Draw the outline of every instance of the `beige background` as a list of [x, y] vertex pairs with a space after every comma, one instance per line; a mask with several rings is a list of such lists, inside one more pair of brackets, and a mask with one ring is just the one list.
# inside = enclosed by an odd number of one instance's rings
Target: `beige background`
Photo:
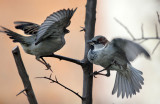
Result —
[[[36, 96], [39, 104], [81, 104], [81, 100], [76, 96], [70, 92], [59, 86], [55, 84], [50, 84], [49, 81], [42, 79], [35, 79], [35, 77], [45, 76], [49, 76], [50, 71], [46, 71], [44, 65], [36, 61], [34, 56], [29, 55], [24, 52], [21, 47], [18, 43], [14, 43], [4, 34], [0, 33], [0, 104], [28, 104], [26, 96], [22, 94], [17, 97], [16, 98], [16, 94], [22, 90], [23, 86], [20, 78], [17, 72], [16, 66], [11, 52], [16, 45], [20, 46], [21, 54], [31, 81]], [[13, 22], [19, 20], [34, 22], [40, 24], [43, 22], [46, 17], [52, 13], [60, 9], [67, 8], [74, 8], [78, 7], [76, 12], [72, 19], [72, 22], [69, 28], [71, 32], [65, 36], [66, 41], [66, 45], [59, 51], [56, 53], [58, 54], [78, 59], [82, 59], [84, 51], [84, 32], [79, 32], [80, 26], [84, 26], [85, 8], [86, 0], [0, 0], [0, 25], [4, 26], [17, 32], [23, 34], [23, 32], [19, 30], [15, 30]], [[131, 39], [127, 32], [118, 24], [112, 19], [115, 17], [117, 18], [127, 26], [136, 37], [140, 37], [141, 32], [140, 27], [142, 22], [144, 25], [145, 36], [155, 36], [155, 30], [154, 25], [157, 21], [156, 11], [160, 10], [160, 4], [158, 0], [98, 0], [97, 7], [96, 34], [97, 35], [104, 35], [110, 40], [115, 37], [121, 37]], [[112, 90], [115, 78], [115, 72], [111, 72], [111, 77], [108, 78], [99, 76], [97, 79], [94, 79], [93, 90], [93, 100], [94, 104], [107, 104], [105, 103], [114, 104], [159, 104], [160, 91], [159, 89], [160, 85], [159, 80], [160, 80], [159, 61], [160, 54], [159, 53], [160, 49], [159, 47], [152, 56], [151, 61], [147, 60], [141, 56], [135, 60], [132, 64], [139, 70], [143, 71], [143, 76], [145, 80], [143, 88], [140, 93], [130, 99], [126, 99], [117, 98], [116, 95], [111, 95]], [[71, 63], [52, 58], [45, 58], [51, 65], [54, 71], [53, 78], [56, 75], [59, 81], [81, 94], [82, 90], [82, 72], [81, 67]], [[157, 42], [150, 40], [142, 44], [147, 50], [151, 53]], [[102, 68], [98, 66], [94, 66], [94, 70], [99, 70]]]

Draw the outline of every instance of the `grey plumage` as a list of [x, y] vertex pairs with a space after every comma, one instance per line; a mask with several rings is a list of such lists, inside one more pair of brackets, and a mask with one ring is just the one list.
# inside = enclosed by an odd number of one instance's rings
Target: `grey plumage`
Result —
[[55, 12], [49, 16], [47, 18], [44, 22], [40, 25], [33, 23], [29, 22], [19, 21], [14, 22], [15, 26], [16, 24], [15, 28], [18, 29], [23, 30], [25, 34], [29, 35], [31, 36], [24, 36], [10, 30], [4, 27], [0, 27], [2, 28], [0, 31], [1, 32], [6, 33], [12, 40], [13, 38], [13, 42], [19, 42], [22, 46], [25, 52], [32, 55], [35, 55], [37, 60], [46, 65], [48, 69], [50, 67], [45, 61], [42, 57], [40, 61], [40, 57], [43, 56], [52, 54], [57, 51], [61, 49], [65, 44], [65, 40], [64, 38], [65, 34], [69, 33], [69, 30], [65, 29], [70, 25], [70, 20], [77, 8], [75, 9], [65, 9]]
[[13, 23], [17, 26], [14, 27], [17, 29], [23, 30], [25, 34], [31, 35], [35, 35], [38, 31], [38, 30], [40, 27], [40, 25], [30, 22], [20, 21], [16, 21]]
[[138, 55], [143, 54], [148, 58], [150, 58], [150, 56], [148, 52], [141, 46], [140, 45], [129, 40], [120, 38], [116, 38], [114, 39], [110, 42], [103, 36], [97, 36], [88, 42], [90, 43], [92, 48], [89, 50], [88, 55], [88, 60], [93, 63], [101, 66], [105, 68], [108, 68], [109, 65], [111, 65], [108, 70], [116, 70], [117, 72], [115, 81], [114, 86], [112, 92], [112, 94], [115, 94], [117, 91], [117, 96], [118, 98], [121, 94], [123, 99], [126, 95], [127, 99], [129, 96], [131, 97], [136, 94], [137, 91], [138, 93], [141, 88], [142, 90], [142, 85], [144, 84], [144, 80], [142, 76], [143, 73], [140, 71], [136, 69], [131, 65], [130, 61], [133, 61]]
[[36, 40], [35, 44], [37, 44], [41, 42], [43, 40], [49, 36], [57, 37], [56, 36], [57, 34], [55, 33], [58, 33], [62, 31], [64, 31], [64, 29], [70, 25], [70, 20], [77, 8], [75, 10], [71, 9], [73, 10], [68, 10], [70, 9], [66, 10], [64, 9], [52, 14], [51, 15], [47, 17], [47, 19], [43, 22], [38, 30], [36, 38]]

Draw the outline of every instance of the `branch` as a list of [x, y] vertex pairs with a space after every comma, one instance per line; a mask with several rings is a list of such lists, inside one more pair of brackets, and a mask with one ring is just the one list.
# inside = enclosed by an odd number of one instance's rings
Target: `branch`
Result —
[[122, 26], [128, 33], [132, 38], [134, 41], [135, 39], [135, 37], [133, 35], [125, 25], [121, 23], [118, 19], [114, 18], [116, 22]]
[[[145, 37], [144, 34], [143, 27], [143, 23], [141, 26], [141, 36], [142, 34], [141, 38], [135, 38], [131, 33], [127, 27], [118, 20], [119, 19], [114, 18], [116, 22], [120, 24], [129, 34], [132, 38], [134, 42], [135, 41], [141, 41], [140, 44], [144, 42], [144, 41], [151, 40], [159, 40], [159, 41], [154, 48], [152, 52], [152, 55], [154, 53], [157, 48], [160, 44], [160, 38], [158, 34], [158, 31], [156, 23], [155, 26], [155, 30], [156, 32], [155, 37]], [[160, 20], [158, 12], [157, 11], [158, 21], [160, 25]]]
[[83, 97], [87, 99], [85, 100], [84, 101], [83, 99], [82, 104], [92, 104], [92, 96], [93, 80], [93, 76], [90, 76], [91, 73], [93, 73], [93, 64], [92, 64], [89, 62], [87, 57], [88, 53], [88, 52], [90, 48], [89, 44], [86, 42], [94, 37], [95, 30], [96, 14], [96, 8], [97, 0], [87, 0], [86, 9], [85, 24], [85, 52], [83, 62], [85, 63], [83, 67], [82, 66], [83, 70]]
[[34, 92], [31, 85], [28, 74], [27, 73], [22, 60], [18, 46], [16, 46], [12, 51], [14, 57], [17, 67], [18, 71], [23, 83], [24, 87], [25, 90], [22, 90], [18, 95], [25, 91], [27, 95], [28, 100], [30, 104], [38, 104], [36, 98], [34, 94]]
[[53, 55], [40, 56], [43, 57], [50, 57], [59, 58], [57, 59], [68, 61], [79, 65], [83, 66], [83, 62], [81, 62], [81, 61], [76, 59], [70, 58], [64, 56], [52, 54]]
[[47, 79], [51, 81], [50, 83], [55, 83], [59, 85], [73, 93], [83, 100], [84, 98], [81, 96], [76, 92], [62, 84], [57, 80], [56, 76], [55, 75], [55, 79], [54, 81], [51, 77], [51, 74], [50, 77], [35, 77], [38, 78], [42, 78]]

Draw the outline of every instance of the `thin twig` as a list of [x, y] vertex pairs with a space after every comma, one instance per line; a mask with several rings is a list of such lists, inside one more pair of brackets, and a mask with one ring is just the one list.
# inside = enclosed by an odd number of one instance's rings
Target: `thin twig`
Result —
[[152, 52], [152, 54], [153, 54], [159, 45], [160, 44], [160, 40], [156, 45]]
[[144, 33], [143, 29], [143, 25], [142, 23], [141, 28], [142, 40], [144, 37]]
[[140, 42], [138, 43], [141, 44], [147, 40], [149, 39], [145, 39]]
[[160, 23], [160, 19], [158, 11], [157, 14], [159, 25]]
[[68, 61], [79, 65], [83, 66], [83, 62], [79, 60], [67, 57], [59, 55], [51, 54], [53, 55], [40, 56], [43, 57], [50, 57], [59, 58], [57, 59]]
[[135, 38], [128, 28], [118, 20], [119, 19], [114, 18], [116, 22], [122, 26], [128, 33], [132, 38], [134, 41], [135, 39]]
[[25, 92], [27, 89], [26, 87], [25, 89], [24, 89], [17, 94], [16, 96], [20, 95], [20, 94]]
[[85, 99], [76, 92], [62, 84], [57, 80], [56, 76], [55, 75], [55, 80], [51, 79], [51, 74], [50, 77], [35, 77], [38, 78], [42, 78], [47, 79], [51, 81], [51, 83], [55, 83], [70, 91], [76, 95], [83, 100]]
[[134, 42], [135, 41], [146, 40], [160, 40], [159, 36], [158, 38], [156, 37], [144, 37], [143, 39], [141, 38], [135, 38]]
[[158, 35], [158, 31], [157, 24], [155, 24], [155, 25], [156, 37], [156, 38], [160, 37]]
[[[135, 38], [131, 33], [127, 27], [118, 20], [119, 19], [114, 18], [117, 23], [118, 23], [128, 32], [131, 37], [132, 37], [133, 41], [142, 41], [138, 43], [140, 44], [147, 40], [160, 40], [160, 38], [158, 34], [159, 34], [158, 31], [157, 24], [155, 24], [155, 26], [156, 36], [154, 37], [144, 37], [143, 24], [141, 26], [141, 31], [142, 37], [140, 38]], [[157, 48], [160, 44], [160, 42], [158, 42], [152, 52], [153, 54]], [[160, 18], [158, 13], [157, 11], [158, 21], [160, 25]]]

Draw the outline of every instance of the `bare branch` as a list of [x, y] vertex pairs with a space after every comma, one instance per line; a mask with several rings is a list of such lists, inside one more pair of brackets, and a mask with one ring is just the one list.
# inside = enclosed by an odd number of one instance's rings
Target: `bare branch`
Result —
[[85, 63], [83, 67], [82, 66], [83, 70], [83, 97], [86, 98], [86, 99], [82, 101], [82, 104], [92, 104], [92, 96], [93, 80], [93, 76], [90, 76], [91, 73], [93, 73], [93, 64], [89, 62], [87, 57], [88, 53], [88, 52], [90, 48], [89, 43], [88, 45], [87, 41], [93, 38], [95, 33], [95, 29], [96, 15], [96, 8], [97, 0], [87, 0], [86, 9], [85, 24], [85, 50], [83, 62]]
[[160, 23], [160, 19], [158, 11], [157, 14], [159, 25]]
[[[23, 83], [25, 89], [24, 89], [26, 92], [28, 100], [30, 104], [38, 104], [36, 98], [34, 94], [34, 92], [31, 85], [29, 78], [23, 63], [20, 53], [18, 46], [16, 46], [12, 51], [14, 57], [17, 67], [18, 71]], [[22, 90], [18, 95], [23, 92], [25, 91]]]
[[156, 37], [157, 39], [159, 37], [158, 34], [157, 24], [155, 24], [155, 25]]
[[122, 26], [128, 33], [132, 38], [134, 41], [135, 39], [135, 38], [128, 28], [118, 20], [119, 19], [114, 18], [116, 22]]
[[138, 43], [141, 44], [147, 40], [149, 39], [145, 39], [140, 42]]
[[35, 77], [38, 78], [42, 78], [47, 79], [51, 81], [51, 83], [55, 83], [59, 85], [73, 93], [83, 100], [85, 99], [76, 92], [62, 84], [57, 80], [56, 76], [55, 75], [55, 80], [51, 79], [51, 75], [50, 77]]
[[146, 40], [159, 40], [160, 38], [158, 37], [159, 38], [155, 37], [144, 37], [143, 39], [141, 38], [135, 38], [134, 42], [135, 41]]
[[[141, 25], [141, 29], [142, 37], [140, 38], [135, 38], [131, 33], [127, 27], [121, 23], [118, 19], [114, 18], [118, 24], [119, 23], [124, 29], [125, 27], [125, 29], [129, 34], [132, 38], [134, 42], [135, 41], [142, 41], [138, 43], [140, 44], [148, 40], [160, 40], [160, 38], [158, 34], [157, 24], [155, 24], [155, 26], [156, 36], [154, 37], [144, 37], [143, 24]], [[153, 53], [154, 53], [160, 43], [160, 42], [158, 42], [152, 52]], [[160, 25], [160, 18], [158, 13], [157, 11], [158, 21]]]
[[83, 66], [83, 62], [79, 60], [71, 58], [66, 57], [64, 56], [52, 54], [53, 55], [40, 56], [43, 57], [50, 57], [59, 58], [57, 59], [68, 61], [79, 65]]
[[144, 33], [143, 29], [143, 25], [142, 23], [141, 28], [142, 40], [144, 37]]
[[159, 45], [160, 44], [160, 40], [156, 45], [152, 52], [152, 54], [153, 54]]

